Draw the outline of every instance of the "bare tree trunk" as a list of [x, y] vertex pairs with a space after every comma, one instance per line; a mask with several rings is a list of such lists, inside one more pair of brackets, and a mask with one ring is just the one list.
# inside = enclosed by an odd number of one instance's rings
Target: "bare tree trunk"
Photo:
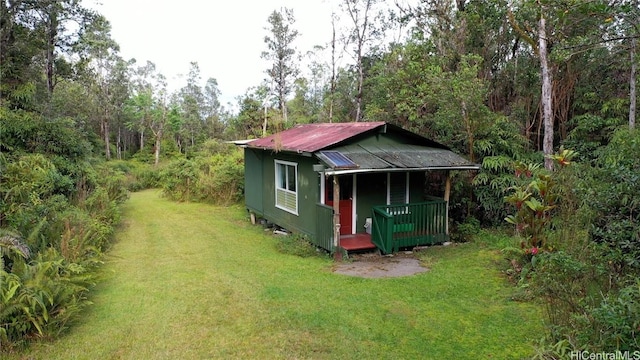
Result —
[[360, 121], [362, 116], [361, 113], [363, 93], [363, 80], [364, 82], [363, 68], [361, 50], [359, 47], [358, 60], [358, 84], [356, 98], [356, 110], [355, 121], [358, 122]]
[[336, 61], [335, 57], [336, 49], [336, 40], [335, 17], [335, 13], [332, 16], [332, 24], [331, 57], [331, 77], [330, 84], [329, 107], [329, 123], [333, 122], [334, 101], [336, 89]]
[[636, 90], [636, 74], [637, 66], [635, 57], [636, 51], [636, 38], [631, 38], [632, 44], [630, 52], [631, 61], [630, 84], [630, 97], [629, 120], [629, 129], [635, 129], [636, 105], [637, 105], [636, 101], [637, 97]]
[[7, 49], [15, 40], [13, 32], [13, 24], [14, 26], [16, 8], [18, 8], [18, 5], [10, 2], [8, 5], [6, 1], [0, 1], [0, 64], [4, 64], [7, 57]]
[[105, 114], [105, 118], [102, 121], [102, 126], [104, 133], [105, 151], [105, 155], [107, 160], [111, 160], [110, 143], [110, 138], [109, 121], [107, 118], [108, 114]]
[[464, 100], [461, 104], [462, 112], [462, 117], [465, 124], [465, 128], [467, 135], [468, 147], [469, 155], [469, 159], [471, 162], [475, 162], [475, 154], [474, 150], [475, 140], [474, 134], [471, 125], [471, 120], [468, 113], [466, 103]]
[[166, 121], [167, 113], [167, 108], [163, 103], [162, 119], [156, 131], [153, 127], [151, 129], [155, 137], [154, 154], [154, 166], [157, 167], [159, 163], [160, 154], [162, 137], [163, 135], [164, 125]]
[[544, 163], [546, 169], [551, 170], [553, 169], [553, 160], [549, 157], [553, 152], [553, 136], [554, 138], [552, 103], [552, 87], [551, 76], [547, 56], [547, 46], [546, 23], [543, 11], [541, 11], [538, 27], [539, 35], [539, 52], [542, 80], [542, 92], [541, 96], [542, 108], [542, 116], [544, 124], [543, 151], [545, 158]]
[[117, 148], [116, 146], [117, 154], [117, 158], [118, 160], [122, 160], [122, 141], [121, 126], [118, 126], [117, 141]]
[[54, 91], [55, 85], [55, 75], [54, 71], [55, 53], [55, 49], [57, 36], [58, 26], [58, 20], [56, 10], [52, 7], [49, 14], [48, 34], [46, 55], [47, 59], [46, 62], [46, 66], [47, 86], [50, 97]]
[[355, 121], [357, 122], [361, 120], [362, 116], [362, 105], [363, 91], [364, 73], [363, 54], [365, 43], [368, 39], [369, 27], [369, 11], [374, 1], [372, 0], [363, 0], [363, 9], [357, 9], [358, 3], [347, 0], [345, 2], [348, 13], [354, 25], [353, 39], [356, 41], [356, 64], [358, 71], [358, 81], [356, 99], [356, 110]]
[[262, 136], [266, 138], [267, 132], [268, 119], [267, 114], [267, 106], [265, 101], [264, 110], [264, 119], [262, 129]]
[[125, 130], [125, 133], [123, 137], [123, 159], [127, 160], [126, 159], [126, 154], [129, 147], [130, 140], [130, 136], [129, 132]]
[[160, 154], [162, 131], [160, 131], [156, 134], [155, 138], [154, 155], [154, 166], [157, 167], [159, 163]]
[[284, 101], [282, 105], [282, 110], [283, 120], [286, 125], [288, 122], [288, 115], [286, 101]]

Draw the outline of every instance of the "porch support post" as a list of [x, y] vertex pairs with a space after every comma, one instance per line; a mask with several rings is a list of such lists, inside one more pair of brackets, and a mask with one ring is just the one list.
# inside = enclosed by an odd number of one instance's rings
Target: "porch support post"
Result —
[[449, 235], [449, 203], [451, 187], [451, 178], [449, 170], [448, 172], [447, 170], [446, 175], [445, 188], [444, 199], [446, 203], [446, 222], [445, 224], [446, 234]]
[[337, 175], [333, 175], [333, 209], [334, 215], [333, 219], [334, 229], [334, 259], [339, 261], [342, 260], [342, 250], [340, 247], [340, 191], [340, 187]]

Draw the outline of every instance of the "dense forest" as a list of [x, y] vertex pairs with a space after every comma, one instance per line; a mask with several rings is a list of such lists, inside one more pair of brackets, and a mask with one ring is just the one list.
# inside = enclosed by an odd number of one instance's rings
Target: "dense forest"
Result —
[[[571, 349], [628, 350], [640, 348], [640, 134], [635, 130], [640, 1], [634, 0], [495, 0], [421, 0], [410, 5], [378, 0], [342, 0], [335, 16], [341, 20], [325, 43], [302, 55], [293, 45], [298, 35], [293, 10], [280, 9], [265, 17], [264, 50], [261, 57], [269, 62], [264, 79], [238, 98], [235, 112], [223, 107], [216, 79], [202, 80], [198, 63], [192, 62], [184, 85], [173, 92], [151, 61], [142, 64], [122, 58], [107, 19], [76, 0], [1, 0], [0, 11], [0, 342], [3, 350], [23, 346], [29, 339], [57, 336], [83, 309], [103, 252], [107, 250], [120, 217], [118, 205], [127, 199], [127, 191], [159, 186], [171, 199], [231, 203], [242, 199], [242, 155], [225, 141], [258, 137], [304, 122], [387, 121], [445, 144], [483, 167], [477, 175], [457, 174], [451, 204], [460, 239], [482, 228], [510, 232], [521, 240], [521, 246], [504, 250], [505, 270], [526, 299], [544, 303], [549, 330], [538, 345], [540, 358], [555, 358]], [[351, 64], [338, 66], [337, 58], [351, 58]]]

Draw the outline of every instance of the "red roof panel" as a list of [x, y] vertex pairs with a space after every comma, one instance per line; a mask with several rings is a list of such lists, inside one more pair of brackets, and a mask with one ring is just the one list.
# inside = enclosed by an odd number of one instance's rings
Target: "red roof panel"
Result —
[[325, 123], [305, 124], [297, 125], [290, 129], [259, 139], [247, 143], [247, 147], [254, 148], [269, 149], [281, 151], [306, 152], [314, 152], [339, 143], [352, 137], [385, 125], [385, 122], [352, 122], [350, 123]]

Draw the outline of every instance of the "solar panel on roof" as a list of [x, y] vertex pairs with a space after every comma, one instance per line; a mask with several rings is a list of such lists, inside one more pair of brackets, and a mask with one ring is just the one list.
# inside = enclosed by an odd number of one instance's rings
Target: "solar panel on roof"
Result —
[[323, 151], [319, 152], [324, 161], [325, 161], [334, 169], [338, 168], [347, 169], [354, 168], [358, 168], [358, 165], [339, 151]]

